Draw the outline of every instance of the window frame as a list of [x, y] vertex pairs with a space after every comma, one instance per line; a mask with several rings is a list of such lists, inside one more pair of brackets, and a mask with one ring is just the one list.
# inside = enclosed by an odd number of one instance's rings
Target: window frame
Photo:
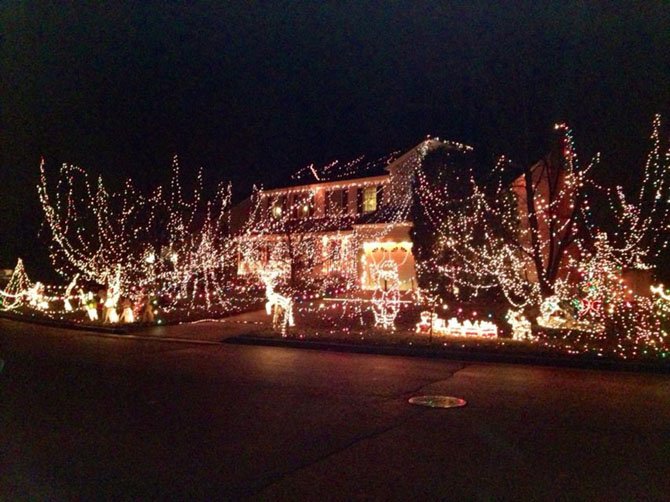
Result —
[[[361, 210], [363, 214], [368, 214], [373, 213], [377, 211], [379, 206], [378, 195], [378, 187], [375, 185], [370, 185], [362, 188], [362, 199]], [[374, 208], [368, 208], [369, 201], [370, 197], [373, 201]]]

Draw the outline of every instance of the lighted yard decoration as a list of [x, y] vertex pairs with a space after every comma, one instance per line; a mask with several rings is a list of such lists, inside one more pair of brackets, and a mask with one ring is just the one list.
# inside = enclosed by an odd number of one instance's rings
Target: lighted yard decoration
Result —
[[421, 320], [416, 326], [416, 333], [428, 333], [432, 330], [433, 334], [437, 335], [463, 337], [477, 337], [494, 338], [498, 337], [498, 327], [494, 322], [483, 320], [471, 320], [467, 319], [461, 322], [455, 316], [446, 321], [434, 313], [425, 311], [421, 313]]
[[373, 272], [377, 287], [372, 295], [372, 310], [375, 322], [375, 326], [385, 329], [395, 329], [395, 320], [398, 314], [400, 308], [398, 268], [398, 264], [394, 261], [387, 258], [382, 261], [374, 267]]
[[93, 293], [89, 291], [86, 293], [81, 289], [79, 295], [80, 303], [86, 312], [89, 321], [96, 322], [99, 318], [97, 308], [97, 300]]
[[533, 340], [534, 338], [532, 332], [530, 321], [524, 316], [521, 310], [510, 309], [507, 313], [506, 318], [512, 329], [512, 338], [519, 341], [526, 340]]
[[105, 323], [116, 323], [120, 320], [117, 311], [117, 306], [121, 293], [121, 271], [120, 266], [117, 266], [116, 273], [110, 282], [105, 294], [104, 298], [102, 298], [104, 310], [103, 321]]
[[41, 282], [37, 281], [30, 287], [26, 293], [28, 300], [28, 304], [36, 309], [45, 310], [49, 308], [49, 304], [45, 296], [45, 290], [44, 286]]
[[23, 261], [20, 257], [4, 290], [0, 290], [0, 309], [7, 311], [13, 310], [26, 303], [27, 293], [32, 288], [32, 281], [29, 279], [24, 267]]
[[[560, 295], [552, 295], [544, 299], [540, 307], [540, 316], [537, 317], [537, 324], [541, 327], [556, 329], [590, 331], [598, 331], [602, 329], [600, 325], [575, 318], [572, 312], [573, 309], [567, 309], [561, 306], [562, 301]], [[583, 317], [588, 306], [592, 306], [594, 302], [587, 300], [581, 300], [577, 309]]]
[[445, 329], [445, 334], [452, 336], [469, 336], [493, 338], [498, 337], [498, 328], [496, 324], [492, 322], [483, 320], [478, 320], [472, 321], [468, 319], [461, 322], [456, 318], [450, 318]]
[[157, 312], [155, 309], [155, 300], [152, 300], [149, 296], [145, 295], [143, 297], [143, 306], [141, 318], [141, 321], [145, 323], [153, 323], [155, 319], [155, 316]]
[[290, 296], [282, 295], [275, 290], [279, 278], [283, 275], [280, 264], [272, 262], [258, 273], [265, 287], [265, 293], [266, 299], [265, 308], [267, 315], [271, 315], [273, 328], [281, 331], [282, 335], [286, 335], [289, 327], [295, 326], [295, 321], [293, 311], [293, 300]]
[[416, 325], [415, 331], [417, 334], [421, 333], [430, 334], [431, 332], [435, 334], [446, 334], [446, 323], [445, 319], [439, 317], [437, 313], [428, 311], [422, 311], [420, 314], [420, 321]]
[[[651, 270], [668, 242], [670, 186], [670, 155], [661, 146], [659, 116], [653, 120], [651, 152], [641, 173], [639, 189], [635, 195], [625, 195], [622, 187], [605, 188], [596, 180], [601, 157], [597, 154], [584, 168], [580, 164], [571, 130], [564, 124], [556, 124], [556, 145], [551, 154], [534, 165], [519, 169], [502, 156], [486, 185], [478, 182], [467, 168], [458, 170], [450, 180], [440, 176], [449, 169], [430, 169], [430, 150], [416, 163], [417, 225], [423, 235], [434, 235], [428, 250], [416, 250], [420, 260], [417, 267], [430, 275], [434, 282], [445, 282], [443, 290], [447, 295], [457, 287], [461, 295], [477, 296], [483, 292], [500, 292], [513, 310], [537, 311], [544, 307], [539, 317], [539, 324], [567, 331], [585, 331], [584, 335], [570, 341], [574, 351], [576, 343], [586, 352], [606, 339], [616, 355], [636, 354], [644, 350], [663, 351], [668, 344], [657, 336], [659, 323], [650, 300], [630, 287], [625, 278], [629, 271]], [[608, 225], [602, 214], [594, 215], [591, 208], [597, 200], [608, 209], [604, 217], [612, 220], [616, 233], [604, 233], [601, 228]], [[513, 315], [521, 338], [527, 332], [518, 315]], [[566, 305], [558, 310], [549, 307]]]
[[134, 312], [133, 311], [132, 304], [129, 299], [125, 298], [122, 303], [121, 307], [122, 311], [119, 321], [123, 323], [133, 323], [135, 320]]
[[71, 301], [74, 297], [73, 295], [73, 291], [76, 286], [77, 281], [79, 277], [79, 274], [75, 274], [71, 281], [68, 285], [65, 290], [64, 297], [63, 302], [64, 300], [64, 310], [67, 312], [72, 312], [73, 309]]

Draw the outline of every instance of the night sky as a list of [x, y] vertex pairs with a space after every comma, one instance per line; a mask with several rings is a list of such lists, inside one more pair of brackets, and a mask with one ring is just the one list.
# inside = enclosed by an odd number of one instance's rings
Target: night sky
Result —
[[17, 256], [25, 256], [29, 273], [43, 265], [46, 234], [36, 239], [41, 220], [35, 188], [40, 155], [54, 171], [62, 161], [78, 164], [116, 183], [129, 175], [147, 187], [167, 179], [172, 155], [179, 154], [184, 171], [204, 167], [207, 181], [232, 180], [237, 200], [247, 195], [252, 183], [277, 184], [286, 181], [286, 176], [309, 163], [323, 164], [335, 159], [348, 160], [365, 153], [371, 160], [387, 152], [411, 148], [428, 134], [471, 144], [478, 150], [479, 170], [489, 169], [497, 155], [505, 153], [521, 163], [536, 159], [547, 149], [555, 121], [572, 124], [583, 160], [597, 151], [604, 153], [601, 175], [624, 182], [627, 172], [641, 168], [653, 115], [658, 111], [670, 120], [670, 2], [493, 2], [365, 2], [275, 2], [244, 2], [29, 2], [7, 1], [0, 4], [0, 267], [12, 267]]

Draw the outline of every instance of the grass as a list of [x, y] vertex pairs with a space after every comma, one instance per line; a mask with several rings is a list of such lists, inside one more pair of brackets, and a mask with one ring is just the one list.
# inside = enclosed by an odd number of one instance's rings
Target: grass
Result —
[[448, 336], [415, 332], [421, 309], [415, 306], [407, 306], [401, 309], [397, 317], [394, 330], [376, 329], [369, 303], [350, 303], [318, 301], [297, 304], [295, 310], [296, 326], [289, 329], [285, 337], [276, 330], [258, 327], [249, 329], [249, 335], [270, 340], [283, 339], [379, 347], [411, 347], [435, 350], [504, 354], [515, 356], [543, 358], [568, 358], [573, 359], [658, 362], [664, 365], [670, 363], [670, 343], [642, 345], [640, 339], [632, 340], [623, 335], [612, 337], [595, 336], [590, 333], [543, 328], [534, 330], [535, 341], [512, 340], [510, 328], [504, 318], [505, 305], [476, 303], [460, 304], [438, 313], [444, 318], [457, 317], [460, 321], [481, 319], [495, 322], [499, 329], [499, 336], [495, 338], [468, 336]]

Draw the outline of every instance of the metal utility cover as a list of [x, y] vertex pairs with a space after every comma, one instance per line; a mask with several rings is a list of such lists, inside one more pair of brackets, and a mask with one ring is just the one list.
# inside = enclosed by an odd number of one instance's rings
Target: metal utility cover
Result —
[[466, 406], [466, 401], [460, 398], [448, 396], [430, 395], [413, 396], [409, 400], [409, 404], [434, 408], [451, 408]]

